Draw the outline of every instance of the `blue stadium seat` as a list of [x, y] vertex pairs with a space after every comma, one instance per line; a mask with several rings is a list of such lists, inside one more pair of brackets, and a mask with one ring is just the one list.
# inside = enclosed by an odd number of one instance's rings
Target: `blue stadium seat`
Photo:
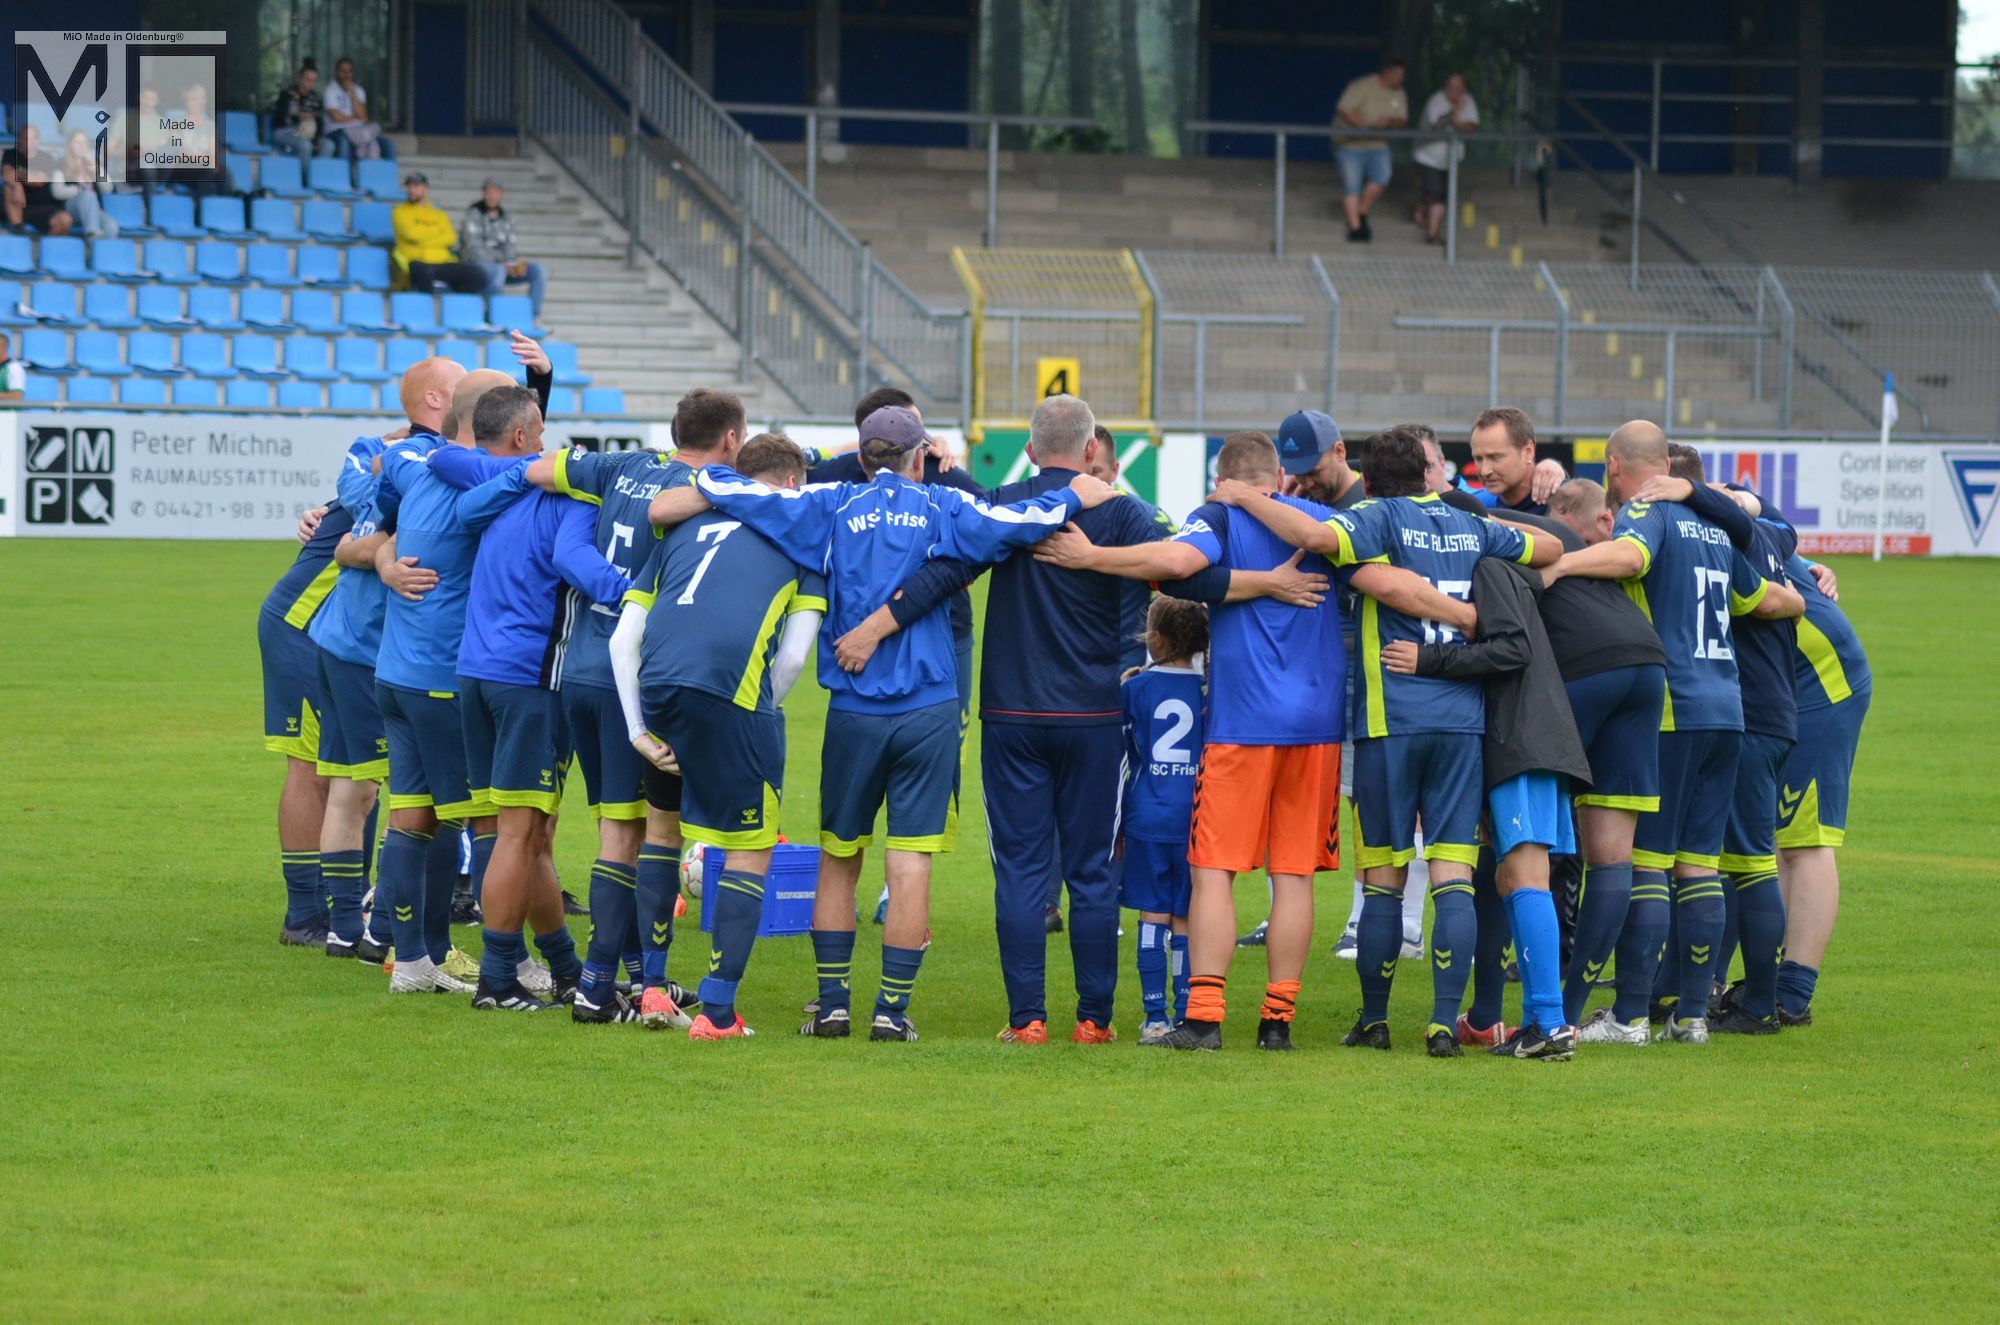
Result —
[[413, 365], [430, 356], [428, 342], [411, 338], [395, 337], [385, 342], [385, 371], [398, 378]]
[[357, 232], [349, 228], [342, 205], [338, 202], [314, 199], [302, 204], [300, 227], [315, 240], [334, 243], [351, 243], [361, 238]]
[[202, 227], [217, 237], [235, 240], [247, 240], [255, 237], [255, 233], [247, 223], [243, 199], [235, 196], [211, 195], [200, 199], [199, 214]]
[[48, 236], [41, 239], [38, 256], [39, 265], [45, 274], [61, 280], [86, 281], [92, 279], [87, 260], [86, 246], [83, 239], [70, 236]]
[[370, 247], [356, 247], [348, 250], [347, 278], [350, 283], [362, 289], [386, 292], [390, 285], [389, 253], [386, 249]]
[[434, 352], [438, 356], [450, 359], [469, 370], [481, 364], [481, 351], [479, 346], [473, 342], [461, 339], [446, 339], [437, 343]]
[[560, 385], [581, 388], [590, 386], [593, 380], [591, 376], [582, 372], [578, 366], [577, 348], [572, 344], [560, 343], [550, 343], [543, 346], [550, 359], [556, 385]]
[[178, 240], [168, 239], [151, 239], [146, 242], [144, 265], [154, 273], [157, 281], [173, 284], [194, 284], [199, 278], [190, 270], [186, 245]]
[[402, 412], [399, 382], [392, 380], [379, 387], [380, 406], [385, 411], [400, 416]]
[[371, 340], [349, 337], [335, 341], [335, 367], [344, 376], [354, 382], [376, 383], [388, 380], [390, 375], [381, 369], [379, 345]]
[[[128, 289], [120, 285], [94, 284], [84, 287], [84, 318], [102, 330], [126, 330], [138, 327], [141, 321], [131, 313], [132, 296]], [[4, 291], [0, 291], [0, 298], [4, 298]]]
[[248, 278], [254, 282], [267, 287], [288, 288], [301, 284], [292, 269], [292, 249], [277, 245], [254, 245], [248, 247]]
[[374, 292], [351, 292], [340, 296], [341, 321], [346, 329], [371, 336], [388, 336], [397, 329], [384, 318], [384, 296]]
[[447, 330], [483, 336], [491, 334], [497, 329], [485, 320], [485, 298], [479, 295], [461, 294], [446, 294], [441, 297], [441, 322]]
[[124, 380], [119, 387], [120, 402], [129, 405], [164, 405], [167, 398], [166, 383], [158, 379], [141, 377]]
[[178, 287], [153, 285], [140, 287], [138, 291], [137, 312], [139, 319], [148, 326], [178, 328], [194, 325], [193, 320], [184, 313], [182, 294]]
[[577, 398], [574, 390], [566, 387], [553, 387], [550, 392], [549, 407], [550, 416], [571, 416], [577, 414]]
[[277, 407], [283, 409], [299, 409], [316, 410], [322, 407], [325, 394], [318, 382], [296, 381], [282, 381], [277, 384]]
[[[188, 291], [188, 314], [202, 329], [217, 332], [241, 331], [246, 324], [236, 311], [231, 291], [225, 287], [199, 286]], [[244, 291], [246, 298], [252, 292]]]
[[359, 201], [365, 196], [354, 189], [350, 163], [343, 157], [315, 157], [310, 166], [308, 182], [312, 192], [323, 198]]
[[20, 357], [41, 373], [59, 376], [74, 375], [78, 370], [70, 354], [67, 333], [45, 327], [26, 330], [21, 339]]
[[396, 162], [385, 158], [357, 161], [355, 168], [355, 187], [364, 194], [377, 200], [393, 203], [403, 201], [405, 196], [400, 184]]
[[181, 338], [181, 365], [199, 377], [217, 379], [233, 377], [237, 374], [229, 362], [227, 338], [206, 333], [192, 333]]
[[215, 380], [184, 379], [173, 382], [171, 390], [171, 402], [177, 406], [214, 406], [220, 404], [220, 384]]
[[264, 154], [273, 150], [260, 140], [258, 118], [254, 112], [242, 111], [224, 111], [221, 115], [225, 145], [228, 150], [252, 154]]
[[290, 301], [290, 319], [299, 329], [316, 334], [327, 335], [338, 335], [343, 328], [336, 310], [334, 297], [331, 293], [320, 290], [301, 289], [292, 295]]
[[298, 159], [288, 154], [274, 154], [261, 160], [259, 172], [259, 185], [268, 195], [282, 198], [301, 199], [311, 196], [304, 182], [304, 171]]
[[272, 388], [268, 382], [251, 379], [237, 379], [224, 384], [225, 393], [224, 402], [229, 407], [261, 410], [271, 408]]
[[17, 280], [0, 281], [0, 327], [14, 327], [35, 325], [37, 319], [22, 310], [26, 300], [23, 287]]
[[121, 238], [105, 238], [93, 241], [91, 245], [91, 267], [97, 275], [111, 281], [137, 284], [151, 280], [153, 274], [140, 268], [138, 260], [138, 247], [134, 241]]
[[334, 380], [341, 375], [330, 366], [330, 342], [323, 338], [295, 333], [284, 341], [284, 363], [286, 370], [295, 376], [308, 381], [321, 382]]
[[298, 276], [301, 283], [326, 288], [339, 288], [349, 283], [341, 271], [341, 248], [309, 245], [298, 249]]
[[589, 416], [622, 416], [625, 412], [625, 403], [622, 388], [588, 388], [582, 392], [582, 414]]
[[250, 202], [250, 222], [252, 230], [267, 240], [290, 242], [304, 241], [307, 233], [297, 225], [294, 204], [286, 200], [273, 198], [256, 198]]
[[232, 192], [246, 197], [256, 193], [254, 158], [239, 151], [225, 151], [224, 164]]
[[[249, 288], [242, 291], [239, 301], [240, 314], [244, 322], [255, 329], [280, 334], [288, 334], [296, 329], [286, 311], [284, 294], [276, 289]], [[191, 307], [195, 295], [201, 293], [197, 291], [191, 295]]]
[[278, 342], [269, 336], [247, 334], [235, 337], [232, 348], [234, 365], [238, 372], [261, 378], [282, 378], [288, 375], [278, 362]]
[[372, 411], [376, 408], [377, 394], [368, 385], [358, 382], [336, 382], [329, 388], [328, 407], [335, 410]]
[[205, 233], [197, 222], [194, 200], [184, 195], [161, 192], [154, 194], [149, 205], [152, 224], [163, 237], [174, 239], [201, 239]]
[[10, 234], [0, 234], [0, 273], [17, 276], [38, 277], [40, 274], [35, 262], [31, 240], [26, 235]]
[[58, 327], [69, 327], [82, 321], [79, 313], [79, 286], [44, 282], [29, 287], [29, 308], [43, 324]]
[[202, 280], [223, 285], [240, 285], [246, 282], [242, 264], [243, 247], [228, 243], [209, 241], [196, 245], [196, 271]]
[[105, 214], [117, 223], [119, 234], [127, 238], [142, 239], [158, 233], [147, 221], [144, 198], [141, 194], [107, 193], [101, 196], [101, 204]]
[[129, 376], [133, 370], [125, 363], [122, 351], [122, 338], [114, 332], [86, 331], [77, 333], [74, 341], [73, 356], [76, 366], [87, 373], [106, 378]]
[[176, 361], [173, 337], [157, 332], [137, 332], [127, 339], [127, 358], [129, 363], [140, 372], [162, 377], [179, 377], [185, 372]]
[[[357, 203], [351, 208], [350, 219], [353, 229], [365, 242], [387, 245], [394, 243], [392, 206], [385, 203]], [[372, 163], [363, 161], [360, 165], [364, 167]]]
[[520, 376], [522, 366], [513, 354], [508, 340], [495, 338], [485, 343], [482, 366], [487, 369], [508, 373], [511, 376]]
[[407, 333], [414, 336], [442, 336], [444, 329], [437, 320], [435, 297], [427, 293], [413, 292], [398, 292], [389, 296], [391, 319]]
[[23, 399], [25, 403], [56, 403], [60, 398], [60, 387], [55, 379], [37, 374], [28, 374], [24, 386]]
[[68, 381], [65, 399], [72, 404], [107, 404], [113, 401], [113, 381], [106, 377], [79, 376]]
[[503, 330], [517, 330], [535, 339], [545, 338], [551, 334], [548, 330], [537, 325], [534, 318], [531, 299], [524, 295], [496, 295], [489, 298], [489, 321]]

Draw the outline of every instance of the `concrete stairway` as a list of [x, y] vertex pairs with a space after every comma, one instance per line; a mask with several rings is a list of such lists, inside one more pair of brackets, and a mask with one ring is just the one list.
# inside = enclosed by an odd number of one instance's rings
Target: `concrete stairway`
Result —
[[637, 269], [626, 264], [626, 232], [546, 156], [491, 156], [495, 140], [427, 139], [402, 156], [398, 165], [427, 174], [433, 200], [458, 223], [488, 175], [501, 179], [523, 256], [548, 265], [549, 285], [542, 321], [555, 338], [578, 346], [580, 367], [594, 377], [593, 385], [623, 388], [628, 416], [666, 420], [683, 393], [700, 385], [737, 392], [752, 409], [790, 402], [760, 375], [752, 382], [737, 381], [738, 345], [663, 269], [642, 254]]

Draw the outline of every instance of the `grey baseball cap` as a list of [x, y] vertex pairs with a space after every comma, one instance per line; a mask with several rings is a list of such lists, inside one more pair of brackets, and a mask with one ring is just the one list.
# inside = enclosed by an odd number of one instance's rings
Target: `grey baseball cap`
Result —
[[498, 177], [488, 176], [483, 180], [481, 185], [482, 189], [490, 187], [504, 189], [505, 185]]
[[872, 412], [863, 420], [859, 430], [859, 439], [864, 445], [874, 439], [891, 443], [898, 451], [907, 452], [925, 445], [927, 437], [923, 424], [915, 412], [905, 406], [887, 405]]

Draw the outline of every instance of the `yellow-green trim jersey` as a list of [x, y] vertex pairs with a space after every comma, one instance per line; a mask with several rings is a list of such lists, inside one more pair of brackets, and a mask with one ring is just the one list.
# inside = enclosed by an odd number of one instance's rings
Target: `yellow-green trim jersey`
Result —
[[343, 536], [353, 529], [354, 513], [338, 501], [330, 505], [313, 538], [300, 548], [294, 561], [267, 595], [261, 606], [262, 612], [297, 630], [305, 631], [333, 591], [340, 570], [333, 560], [334, 552]]
[[[649, 524], [649, 506], [654, 497], [669, 488], [693, 483], [693, 471], [674, 456], [653, 451], [592, 451], [579, 446], [557, 453], [553, 461], [555, 492], [596, 507], [595, 545], [601, 556], [635, 582], [660, 539], [661, 530]], [[588, 685], [610, 690], [615, 687], [609, 656], [609, 639], [616, 625], [618, 604], [598, 603], [583, 614], [570, 645], [564, 685]]]
[[674, 527], [657, 544], [624, 599], [650, 610], [641, 655], [641, 691], [652, 693], [670, 686], [688, 687], [721, 697], [748, 711], [773, 711], [769, 667], [787, 616], [802, 611], [827, 612], [827, 592], [823, 575], [802, 569], [754, 530], [715, 510]]
[[1837, 706], [1872, 691], [1872, 674], [1858, 635], [1838, 605], [1821, 591], [1808, 563], [1795, 553], [1785, 563], [1786, 578], [1805, 599], [1805, 615], [1797, 622], [1797, 641], [1793, 661], [1798, 708], [1802, 713]]
[[[1337, 567], [1386, 562], [1413, 571], [1449, 597], [1470, 601], [1474, 568], [1483, 557], [1502, 557], [1525, 564], [1533, 555], [1533, 542], [1520, 529], [1463, 513], [1428, 493], [1419, 496], [1372, 499], [1332, 513], [1324, 522], [1334, 531], [1339, 546], [1331, 559]], [[1383, 664], [1383, 647], [1399, 639], [1422, 644], [1452, 643], [1462, 638], [1455, 629], [1442, 623], [1411, 617], [1364, 596], [1360, 599], [1357, 650], [1356, 720], [1351, 734], [1358, 738], [1426, 732], [1484, 733], [1485, 723], [1483, 690], [1480, 682], [1393, 673]]]
[[1768, 583], [1730, 543], [1726, 533], [1677, 502], [1631, 503], [1621, 511], [1614, 529], [1613, 539], [1633, 544], [1642, 554], [1642, 570], [1624, 583], [1627, 591], [1651, 620], [1665, 654], [1667, 690], [1661, 730], [1743, 730], [1743, 705], [1732, 631], [1732, 618], [1752, 612], [1768, 591]]

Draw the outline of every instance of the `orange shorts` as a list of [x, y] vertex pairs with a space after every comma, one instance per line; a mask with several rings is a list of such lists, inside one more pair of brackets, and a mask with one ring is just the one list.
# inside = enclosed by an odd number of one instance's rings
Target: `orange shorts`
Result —
[[1191, 866], [1246, 872], [1265, 866], [1274, 874], [1307, 875], [1339, 866], [1340, 745], [1258, 746], [1211, 743], [1205, 746], [1196, 785], [1188, 859]]

